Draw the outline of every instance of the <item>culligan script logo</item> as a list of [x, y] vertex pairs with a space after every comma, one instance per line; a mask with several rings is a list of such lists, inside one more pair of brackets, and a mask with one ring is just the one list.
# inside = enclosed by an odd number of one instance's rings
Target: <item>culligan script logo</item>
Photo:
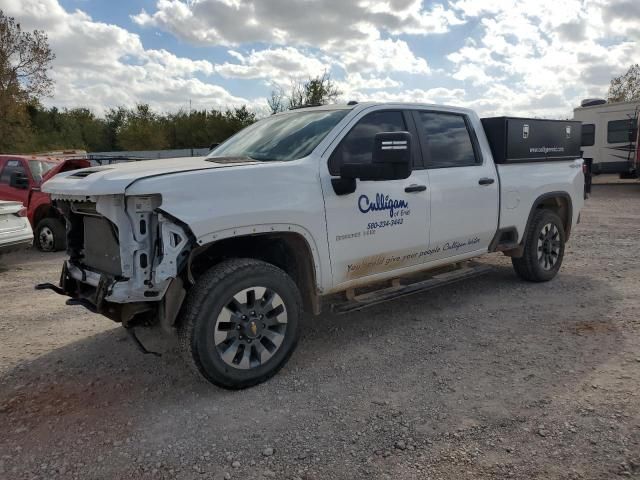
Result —
[[361, 212], [364, 213], [379, 211], [388, 211], [390, 216], [393, 217], [396, 210], [404, 209], [408, 208], [408, 202], [404, 200], [395, 200], [384, 194], [378, 193], [375, 197], [375, 201], [371, 201], [367, 195], [361, 195], [358, 200], [358, 207]]

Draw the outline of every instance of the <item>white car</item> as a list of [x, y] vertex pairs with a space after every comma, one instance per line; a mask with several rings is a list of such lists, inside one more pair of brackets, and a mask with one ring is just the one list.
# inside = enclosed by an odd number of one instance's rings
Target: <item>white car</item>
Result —
[[[156, 326], [178, 334], [189, 360], [209, 381], [227, 388], [244, 388], [266, 380], [285, 364], [297, 343], [303, 311], [318, 314], [324, 305], [342, 313], [478, 274], [478, 266], [459, 268], [466, 260], [494, 251], [511, 256], [516, 274], [527, 281], [550, 281], [560, 269], [566, 240], [577, 223], [583, 203], [584, 179], [580, 154], [580, 122], [499, 117], [481, 120], [473, 111], [461, 108], [416, 104], [377, 104], [369, 103], [306, 108], [273, 115], [246, 128], [212, 150], [207, 157], [147, 161], [83, 169], [59, 174], [42, 186], [66, 219], [68, 260], [64, 263], [60, 285], [39, 285], [70, 297], [68, 305], [81, 305], [122, 323], [125, 327]], [[433, 278], [416, 281], [416, 273], [425, 271]]]
[[33, 244], [33, 232], [27, 217], [27, 209], [20, 202], [8, 201], [0, 201], [0, 255], [13, 251], [28, 248]]

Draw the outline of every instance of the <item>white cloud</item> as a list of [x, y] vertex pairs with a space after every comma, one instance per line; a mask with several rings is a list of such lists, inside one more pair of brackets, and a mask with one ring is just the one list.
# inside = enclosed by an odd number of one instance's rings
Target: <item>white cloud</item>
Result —
[[340, 46], [336, 46], [328, 51], [335, 51], [335, 61], [349, 73], [353, 72], [366, 73], [377, 72], [403, 72], [426, 75], [430, 73], [430, 68], [425, 59], [415, 56], [405, 41], [388, 39], [372, 39], [367, 42], [348, 42]]
[[229, 78], [266, 79], [273, 84], [288, 84], [293, 80], [317, 76], [330, 69], [331, 65], [320, 60], [309, 54], [292, 47], [277, 48], [254, 51], [247, 55], [232, 51], [228, 52], [240, 63], [227, 63], [216, 65], [216, 71], [221, 75]]
[[568, 115], [581, 97], [605, 96], [611, 76], [624, 72], [629, 65], [640, 61], [640, 52], [632, 37], [638, 34], [640, 26], [640, 3], [623, 0], [567, 0], [560, 2], [553, 0], [491, 0], [484, 2], [461, 0], [453, 3], [452, 7], [460, 10], [464, 17], [480, 17], [481, 34], [479, 39], [468, 41], [465, 46], [446, 56], [454, 65], [453, 78], [493, 87], [484, 93], [490, 100], [479, 99], [473, 104], [492, 110], [495, 99], [500, 100], [503, 111], [520, 109], [520, 114], [533, 114], [543, 116]]
[[355, 73], [347, 75], [344, 81], [338, 83], [339, 88], [344, 91], [369, 90], [376, 90], [400, 87], [403, 83], [392, 79], [389, 76], [383, 77], [368, 76], [364, 77], [359, 73]]
[[[415, 55], [405, 40], [388, 37], [403, 34], [421, 35], [447, 32], [451, 26], [462, 22], [453, 11], [438, 4], [429, 10], [423, 9], [421, 0], [367, 0], [359, 1], [327, 0], [316, 2], [281, 0], [251, 0], [240, 2], [225, 0], [159, 0], [153, 13], [141, 12], [131, 18], [141, 26], [156, 27], [170, 32], [180, 39], [199, 45], [226, 45], [235, 46], [250, 43], [267, 43], [288, 48], [267, 49], [263, 57], [279, 55], [279, 62], [295, 63], [306, 72], [315, 69], [313, 55], [304, 62], [299, 60], [300, 48], [317, 50], [327, 59], [326, 63], [340, 65], [347, 73], [394, 72], [405, 72], [417, 74], [428, 74], [430, 70], [426, 60]], [[248, 55], [254, 59], [254, 64], [225, 64], [220, 72], [227, 76], [237, 76], [243, 78], [260, 78], [272, 70], [257, 56], [261, 53], [253, 51]]]
[[313, 2], [285, 0], [246, 0], [242, 1], [218, 0], [157, 0], [155, 12], [149, 13], [144, 10], [131, 18], [140, 25], [159, 27], [186, 41], [208, 45], [213, 44], [234, 45], [257, 42], [323, 47], [332, 43], [367, 39], [369, 31], [387, 32], [394, 35], [441, 33], [448, 31], [449, 26], [462, 23], [454, 11], [438, 4], [426, 11], [421, 0], [363, 0], [359, 1], [327, 0]]
[[60, 107], [88, 106], [98, 113], [102, 113], [106, 108], [118, 105], [132, 105], [142, 102], [162, 110], [175, 110], [187, 106], [190, 99], [195, 108], [221, 107], [251, 103], [246, 99], [235, 96], [213, 82], [197, 79], [196, 74], [206, 77], [214, 73], [214, 65], [206, 60], [194, 60], [177, 56], [165, 50], [150, 50], [144, 48], [138, 36], [118, 26], [95, 21], [86, 14], [78, 10], [72, 13], [65, 11], [56, 0], [3, 0], [3, 9], [7, 15], [16, 17], [25, 29], [42, 29], [47, 33], [52, 49], [56, 53], [52, 74], [55, 84], [54, 98], [46, 101]]

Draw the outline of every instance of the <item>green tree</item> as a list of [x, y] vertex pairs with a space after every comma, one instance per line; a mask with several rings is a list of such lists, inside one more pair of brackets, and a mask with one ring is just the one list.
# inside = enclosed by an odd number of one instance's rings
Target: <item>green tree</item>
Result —
[[625, 74], [613, 78], [611, 81], [608, 94], [608, 102], [623, 102], [627, 101], [640, 100], [640, 64], [636, 64], [631, 66]]
[[0, 150], [14, 150], [27, 149], [31, 140], [31, 135], [27, 108], [29, 104], [37, 103], [41, 97], [49, 95], [53, 86], [53, 82], [49, 76], [49, 70], [52, 62], [55, 57], [48, 45], [47, 36], [41, 31], [25, 32], [13, 18], [5, 16], [0, 9]]
[[161, 150], [169, 147], [169, 143], [167, 137], [164, 124], [159, 116], [151, 110], [148, 104], [139, 104], [133, 109], [127, 110], [125, 114], [123, 123], [119, 129], [117, 136], [117, 142], [119, 147], [126, 150]]
[[208, 131], [208, 119], [209, 115], [207, 111], [194, 111], [188, 112], [181, 110], [176, 113], [167, 115], [165, 118], [167, 135], [171, 148], [176, 148], [180, 149], [187, 148], [199, 148], [208, 147], [211, 142], [211, 132]]
[[288, 109], [300, 108], [304, 106], [323, 105], [336, 102], [338, 98], [342, 93], [331, 79], [329, 74], [325, 72], [323, 75], [311, 78], [304, 82], [297, 82], [292, 85], [291, 92], [288, 99]]
[[127, 112], [125, 107], [120, 106], [116, 108], [112, 108], [108, 110], [105, 116], [106, 136], [106, 147], [103, 151], [114, 151], [119, 150], [118, 139], [118, 134], [124, 123]]

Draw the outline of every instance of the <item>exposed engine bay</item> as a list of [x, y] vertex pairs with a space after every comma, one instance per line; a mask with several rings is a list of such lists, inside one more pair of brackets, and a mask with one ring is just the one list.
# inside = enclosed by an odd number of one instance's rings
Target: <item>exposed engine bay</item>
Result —
[[132, 322], [151, 323], [160, 322], [163, 327], [170, 329], [174, 322], [185, 294], [184, 281], [180, 274], [187, 265], [192, 243], [188, 229], [160, 209], [161, 199], [159, 195], [127, 197], [123, 195], [106, 195], [94, 197], [54, 196], [54, 204], [62, 213], [67, 223], [67, 252], [70, 258], [64, 263], [58, 292], [71, 297], [68, 303], [82, 305], [97, 313], [104, 315], [127, 326]]

